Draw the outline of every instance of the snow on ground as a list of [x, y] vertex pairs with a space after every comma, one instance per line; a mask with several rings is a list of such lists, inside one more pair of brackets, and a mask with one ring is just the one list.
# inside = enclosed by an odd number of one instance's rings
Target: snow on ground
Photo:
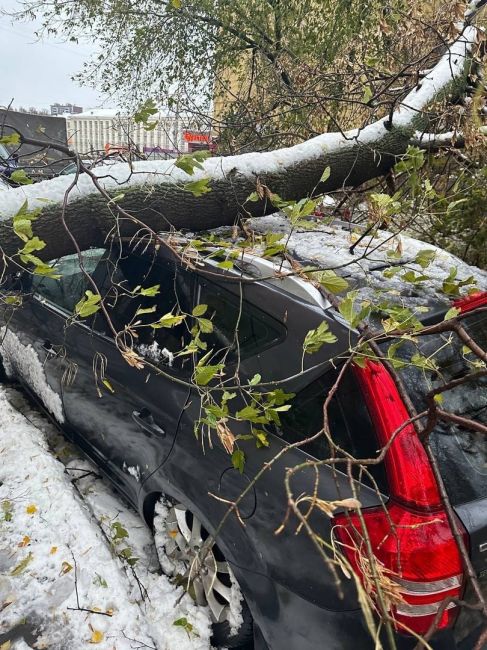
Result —
[[[151, 648], [157, 650], [206, 650], [210, 648], [210, 623], [207, 610], [195, 606], [192, 600], [161, 574], [151, 533], [140, 519], [97, 474], [97, 470], [79, 454], [41, 414], [29, 405], [21, 393], [8, 386], [0, 386], [0, 645], [8, 639], [12, 641], [12, 650], [42, 649], [57, 650], [76, 650], [94, 645], [102, 650], [121, 650], [137, 648]], [[130, 549], [132, 558], [139, 558], [132, 567], [122, 558], [126, 548]], [[175, 626], [173, 622], [186, 618], [188, 626]]]

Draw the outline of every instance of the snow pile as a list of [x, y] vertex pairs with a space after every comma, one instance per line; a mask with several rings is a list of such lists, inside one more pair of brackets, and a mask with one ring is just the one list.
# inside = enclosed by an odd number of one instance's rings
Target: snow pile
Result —
[[163, 360], [171, 367], [173, 363], [174, 359], [174, 354], [166, 348], [160, 348], [157, 342], [155, 341], [151, 344], [141, 344], [136, 346], [136, 350], [145, 358], [157, 364]]
[[[158, 565], [151, 533], [137, 515], [125, 505], [96, 473], [96, 469], [67, 444], [41, 415], [30, 408], [20, 393], [0, 386], [0, 451], [2, 458], [0, 469], [0, 645], [7, 639], [14, 641], [12, 650], [25, 650], [32, 647], [53, 650], [79, 650], [95, 643], [101, 650], [128, 650], [138, 646], [162, 650], [205, 650], [209, 649], [210, 623], [207, 611], [194, 605], [191, 599], [157, 572]], [[138, 558], [132, 567], [119, 554], [129, 546], [132, 558]], [[56, 444], [56, 455], [66, 461], [66, 468], [53, 454], [47, 443]], [[185, 617], [192, 627], [175, 626], [174, 621]], [[26, 414], [22, 416], [9, 402], [7, 398]]]
[[0, 332], [0, 352], [4, 369], [8, 377], [16, 375], [22, 378], [31, 388], [36, 395], [40, 398], [47, 409], [60, 423], [64, 423], [64, 415], [62, 403], [59, 395], [48, 384], [43, 366], [37, 354], [32, 345], [23, 345], [16, 334], [6, 327], [1, 327]]
[[[375, 236], [366, 236], [356, 246], [353, 255], [349, 250], [354, 240], [350, 230], [334, 225], [320, 226], [312, 230], [294, 231], [286, 242], [291, 229], [288, 219], [278, 213], [268, 216], [249, 220], [249, 225], [254, 231], [262, 233], [282, 233], [291, 254], [304, 263], [327, 269], [332, 269], [349, 280], [350, 288], [358, 287], [362, 298], [369, 298], [378, 292], [387, 292], [387, 297], [392, 300], [405, 300], [410, 305], [423, 305], [432, 299], [448, 302], [448, 298], [442, 293], [442, 285], [452, 268], [457, 267], [457, 281], [473, 276], [477, 287], [483, 290], [487, 289], [487, 272], [469, 265], [450, 253], [433, 245], [403, 235], [397, 236], [387, 231], [381, 231]], [[401, 280], [402, 272], [390, 278], [386, 278], [383, 274], [384, 269], [400, 262], [405, 271], [411, 270], [428, 276], [428, 280], [420, 283], [412, 283]], [[423, 269], [413, 261], [418, 253], [426, 250], [435, 251], [434, 258], [427, 268]], [[390, 252], [401, 252], [400, 260], [391, 261]]]

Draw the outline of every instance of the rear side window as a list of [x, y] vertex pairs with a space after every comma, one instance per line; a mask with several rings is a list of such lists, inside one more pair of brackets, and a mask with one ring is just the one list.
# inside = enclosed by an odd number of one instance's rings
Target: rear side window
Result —
[[197, 303], [209, 305], [205, 317], [211, 319], [213, 326], [213, 332], [204, 336], [204, 340], [217, 355], [225, 356], [228, 363], [239, 359], [245, 359], [252, 356], [284, 339], [286, 335], [286, 329], [284, 325], [252, 304], [240, 299], [239, 294], [234, 294], [211, 282], [200, 278]]
[[[118, 256], [115, 254], [98, 268], [94, 277], [100, 287], [113, 325], [118, 332], [130, 331], [131, 341], [136, 351], [152, 363], [190, 371], [191, 360], [189, 356], [176, 356], [190, 341], [189, 323], [183, 321], [171, 327], [154, 328], [150, 324], [157, 321], [163, 316], [170, 313], [174, 315], [191, 313], [192, 297], [192, 276], [173, 263], [147, 256], [139, 256], [132, 254]], [[111, 335], [108, 324], [102, 314], [97, 314], [93, 328], [99, 332]]]
[[[345, 372], [337, 391], [331, 401], [328, 410], [330, 432], [334, 443], [357, 459], [369, 459], [377, 456], [379, 448], [373, 425], [358, 385], [351, 370]], [[283, 436], [287, 442], [293, 443], [312, 436], [323, 428], [323, 408], [325, 399], [337, 378], [337, 371], [332, 371], [321, 377], [295, 396], [290, 410], [280, 414]], [[314, 441], [303, 446], [302, 449], [318, 460], [331, 457], [330, 445], [325, 435], [321, 435]], [[383, 463], [375, 465], [368, 465], [368, 470], [382, 492], [387, 494], [387, 482]], [[335, 465], [340, 471], [346, 471], [345, 463]], [[363, 482], [371, 482], [362, 477]]]
[[[456, 505], [487, 497], [487, 437], [483, 434], [446, 422], [439, 422], [432, 433], [430, 439], [432, 449], [437, 459], [444, 483], [452, 504]], [[418, 412], [423, 410], [427, 407], [423, 396], [432, 388], [443, 385], [453, 379], [461, 378], [475, 370], [471, 364], [478, 361], [477, 357], [466, 349], [457, 337], [449, 334], [418, 337], [418, 345], [420, 354], [432, 359], [436, 362], [438, 369], [437, 373], [425, 372], [409, 364], [400, 371]], [[487, 425], [487, 376], [443, 393], [442, 409]], [[487, 349], [487, 315], [485, 312], [468, 316], [462, 323], [470, 335], [483, 349]], [[418, 349], [410, 344], [405, 344], [400, 347], [396, 356], [407, 361]]]

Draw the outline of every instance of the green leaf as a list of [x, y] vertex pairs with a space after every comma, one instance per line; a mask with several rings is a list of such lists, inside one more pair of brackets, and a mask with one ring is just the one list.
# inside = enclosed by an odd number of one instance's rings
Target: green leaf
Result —
[[150, 118], [156, 114], [157, 114], [158, 110], [157, 106], [153, 99], [147, 99], [137, 110], [134, 115], [134, 122], [143, 124], [146, 130], [153, 130], [157, 125], [157, 121], [149, 122]]
[[12, 576], [17, 576], [21, 574], [27, 567], [34, 557], [31, 551], [29, 554], [14, 567], [10, 574]]
[[95, 586], [99, 586], [105, 588], [109, 587], [108, 586], [106, 580], [101, 576], [97, 573], [96, 572], [96, 576], [93, 580], [93, 583]]
[[155, 329], [164, 328], [171, 328], [183, 322], [186, 317], [185, 315], [175, 315], [170, 312], [162, 316], [157, 322], [151, 323], [151, 327]]
[[320, 350], [323, 345], [329, 343], [333, 343], [337, 341], [337, 337], [329, 330], [328, 322], [324, 321], [315, 329], [309, 331], [306, 335], [303, 346], [304, 352], [308, 354], [314, 353]]
[[211, 192], [211, 188], [208, 185], [211, 179], [208, 177], [195, 181], [191, 181], [184, 184], [183, 189], [193, 194], [193, 196], [198, 197], [210, 192]]
[[10, 179], [14, 182], [20, 185], [32, 184], [33, 180], [27, 176], [25, 170], [21, 169], [17, 169], [10, 174]]
[[217, 365], [196, 366], [195, 371], [195, 380], [197, 385], [201, 386], [205, 386], [224, 368], [223, 364], [215, 364]]
[[160, 287], [160, 283], [153, 286], [146, 288], [136, 287], [136, 289], [134, 289], [133, 293], [137, 293], [142, 296], [150, 297], [154, 297], [159, 294]]
[[25, 244], [23, 248], [20, 252], [22, 254], [29, 254], [35, 251], [41, 250], [45, 248], [46, 244], [42, 239], [41, 241], [37, 235], [28, 240]]
[[136, 314], [136, 316], [143, 315], [143, 314], [154, 313], [156, 310], [156, 305], [153, 305], [153, 306], [145, 308], [141, 308], [137, 309]]
[[254, 407], [249, 405], [240, 410], [236, 414], [236, 418], [240, 420], [248, 420], [252, 421], [259, 416], [259, 411]]
[[331, 174], [331, 170], [330, 166], [327, 166], [324, 170], [321, 177], [320, 178], [320, 182], [323, 183], [329, 179]]
[[234, 263], [230, 260], [226, 260], [221, 262], [216, 265], [220, 268], [225, 269], [231, 269], [234, 267]]
[[257, 439], [257, 447], [261, 447], [263, 446], [268, 447], [269, 445], [268, 437], [266, 432], [259, 430], [255, 430], [254, 432], [255, 436]]
[[1, 136], [0, 139], [0, 144], [7, 145], [7, 146], [12, 145], [12, 146], [19, 145], [20, 143], [20, 134], [15, 132], [8, 135]]
[[212, 154], [208, 151], [203, 151], [203, 150], [188, 154], [184, 154], [179, 157], [174, 164], [177, 167], [183, 170], [189, 175], [193, 175], [195, 169], [203, 169], [202, 162]]
[[112, 541], [115, 543], [129, 537], [127, 530], [117, 520], [111, 524], [112, 534]]
[[180, 9], [181, 7], [181, 0], [170, 0], [172, 7], [176, 9]]
[[426, 249], [418, 252], [414, 260], [415, 263], [419, 265], [424, 269], [428, 267], [429, 265], [434, 259], [436, 255], [436, 250]]
[[260, 198], [258, 194], [254, 191], [248, 196], [247, 201], [252, 202], [256, 202], [260, 200]]
[[198, 325], [202, 333], [204, 333], [208, 334], [213, 332], [213, 324], [211, 320], [204, 318], [199, 318], [197, 319]]
[[341, 301], [339, 305], [339, 311], [345, 320], [351, 324], [354, 322], [355, 315], [354, 304], [356, 298], [359, 292], [355, 291], [352, 291], [347, 294], [346, 298]]
[[239, 449], [235, 449], [232, 454], [231, 458], [233, 467], [239, 471], [242, 474], [244, 470], [245, 462], [245, 455], [243, 451]]
[[98, 312], [100, 308], [101, 296], [100, 294], [94, 294], [92, 291], [88, 290], [85, 293], [85, 297], [80, 300], [75, 306], [75, 314], [81, 318], [85, 318]]
[[196, 306], [195, 306], [192, 312], [192, 315], [196, 317], [203, 316], [206, 312], [208, 308], [208, 305], [204, 304], [200, 304]]
[[370, 85], [366, 85], [364, 88], [364, 91], [362, 100], [364, 103], [368, 103], [372, 98], [374, 93]]
[[260, 383], [262, 378], [260, 374], [258, 373], [256, 373], [249, 382], [250, 387], [251, 386], [254, 386]]
[[338, 275], [332, 270], [327, 270], [319, 273], [319, 277], [317, 278], [320, 283], [325, 289], [331, 293], [336, 294], [340, 293], [348, 289], [348, 283], [345, 279]]
[[456, 317], [457, 316], [461, 313], [461, 310], [457, 308], [453, 307], [446, 312], [444, 319], [446, 321]]

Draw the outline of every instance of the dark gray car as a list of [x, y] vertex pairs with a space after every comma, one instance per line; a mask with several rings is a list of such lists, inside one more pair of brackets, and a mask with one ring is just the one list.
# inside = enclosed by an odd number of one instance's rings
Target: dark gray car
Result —
[[[371, 467], [369, 480], [351, 481], [343, 465], [306, 465], [306, 461], [329, 457], [329, 447], [323, 435], [301, 448], [289, 446], [322, 429], [324, 399], [340, 371], [340, 364], [329, 360], [344, 358], [356, 335], [314, 288], [299, 280], [266, 280], [265, 264], [251, 258], [227, 271], [213, 262], [189, 271], [168, 251], [156, 256], [132, 251], [94, 249], [84, 253], [84, 264], [110, 308], [111, 324], [100, 311], [84, 320], [72, 318], [74, 308], [91, 287], [74, 255], [56, 261], [60, 279], [25, 275], [10, 282], [25, 294], [21, 307], [5, 307], [2, 353], [7, 371], [18, 376], [73, 441], [95, 462], [151, 526], [158, 502], [167, 506], [167, 554], [190, 567], [209, 534], [218, 529], [217, 540], [195, 580], [193, 596], [211, 609], [215, 642], [232, 648], [251, 643], [257, 648], [301, 650], [373, 648], [352, 580], [342, 579], [340, 594], [333, 573], [323, 562], [316, 545], [305, 532], [296, 533], [297, 520], [287, 521], [286, 468], [301, 465], [290, 482], [294, 495], [312, 494], [325, 501], [358, 497], [377, 556], [389, 570], [400, 573], [404, 602], [396, 606], [398, 648], [412, 648], [417, 641], [403, 629], [425, 633], [446, 596], [462, 597], [466, 580], [458, 551], [424, 450], [410, 428], [398, 436], [385, 462]], [[205, 339], [208, 349], [224, 350], [226, 374], [234, 371], [243, 385], [257, 375], [294, 396], [292, 408], [264, 427], [266, 444], [257, 447], [246, 421], [232, 423], [232, 432], [245, 456], [245, 468], [235, 468], [222, 440], [214, 435], [210, 445], [193, 427], [200, 421], [203, 389], [191, 383], [196, 355], [173, 355], [185, 345], [191, 330], [183, 323], [160, 329], [139, 327], [133, 349], [153, 365], [142, 370], [124, 356], [124, 335], [114, 340], [113, 329], [120, 334], [137, 317], [142, 323], [151, 310], [163, 315], [177, 309], [189, 315], [200, 304], [207, 305], [206, 316], [213, 324]], [[373, 458], [408, 414], [386, 368], [377, 363], [347, 370], [330, 405], [329, 416], [335, 443], [346, 453], [358, 458]], [[487, 450], [485, 438], [454, 426], [435, 431], [433, 446], [451, 498], [464, 531], [474, 567], [484, 585], [487, 573]], [[472, 648], [479, 620], [454, 606], [446, 608], [431, 644], [435, 648]], [[343, 510], [332, 519], [313, 509], [308, 525], [328, 543], [333, 535], [353, 566], [360, 527], [355, 515], [349, 516]], [[325, 321], [336, 341], [303, 358], [303, 342], [307, 333]], [[486, 422], [485, 380], [461, 407], [461, 413]], [[245, 600], [238, 628], [229, 619], [232, 581], [237, 580]], [[486, 312], [472, 312], [466, 325], [486, 350]], [[31, 346], [43, 366], [47, 386], [21, 362], [26, 346]], [[405, 381], [420, 409], [423, 392], [420, 373], [404, 372]], [[231, 516], [219, 527], [228, 505], [243, 493], [238, 516]], [[443, 371], [459, 376], [464, 370], [445, 353]], [[288, 450], [254, 483], [253, 478], [283, 449]], [[235, 396], [235, 409], [246, 407], [244, 391]], [[163, 288], [156, 294], [139, 290], [158, 285]], [[452, 397], [460, 404], [466, 396], [460, 391]]]

